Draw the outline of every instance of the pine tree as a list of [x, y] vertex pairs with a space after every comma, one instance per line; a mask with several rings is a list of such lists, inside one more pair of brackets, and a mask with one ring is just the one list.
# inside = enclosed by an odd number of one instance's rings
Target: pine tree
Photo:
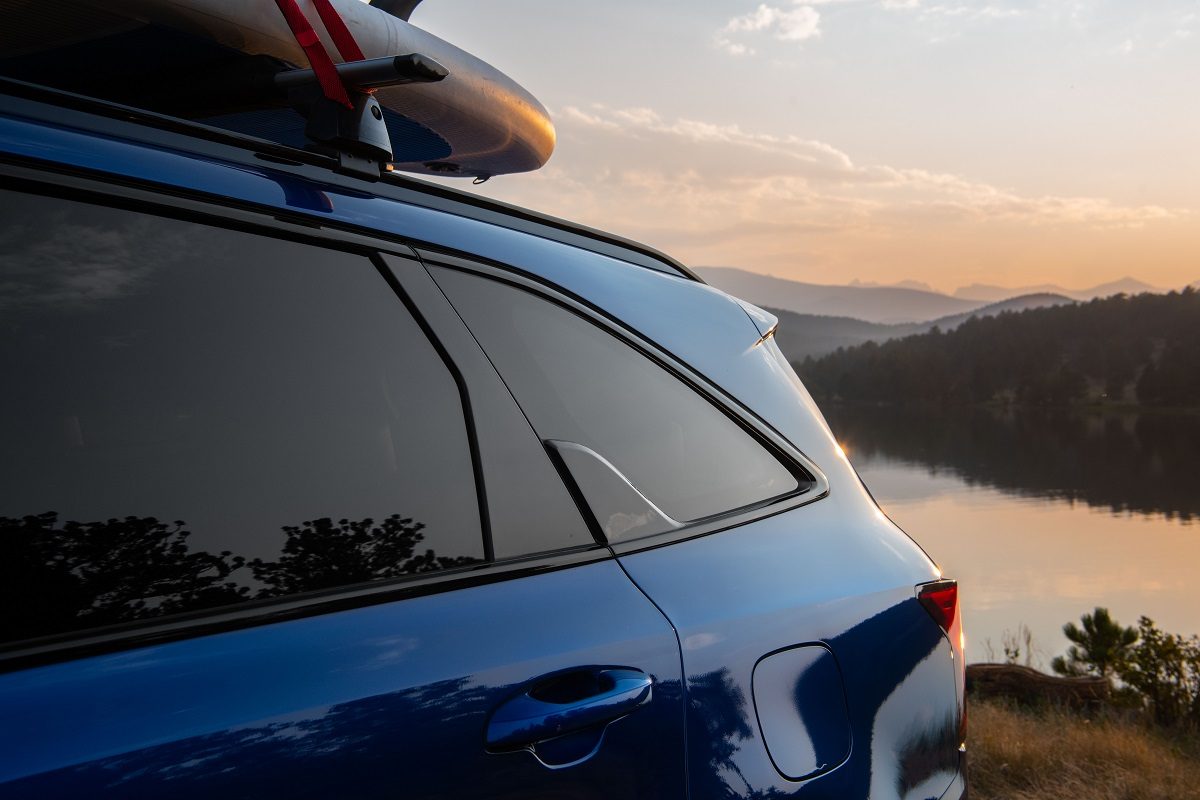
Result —
[[1056, 673], [1071, 676], [1092, 674], [1107, 678], [1113, 677], [1126, 663], [1131, 646], [1138, 640], [1138, 631], [1132, 627], [1123, 627], [1113, 619], [1107, 608], [1097, 607], [1092, 614], [1085, 614], [1081, 616], [1082, 628], [1073, 623], [1067, 623], [1063, 628], [1064, 635], [1073, 643], [1068, 649], [1066, 657], [1060, 656], [1054, 658], [1051, 665]]

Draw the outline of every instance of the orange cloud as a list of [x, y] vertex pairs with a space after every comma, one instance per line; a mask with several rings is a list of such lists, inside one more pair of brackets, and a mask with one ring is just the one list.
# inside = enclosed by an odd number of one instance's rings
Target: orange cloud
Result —
[[[665, 118], [650, 108], [613, 108], [597, 104], [586, 108], [568, 106], [559, 111], [560, 149], [548, 167], [515, 183], [494, 182], [501, 197], [641, 239], [667, 249], [696, 265], [727, 264], [828, 282], [856, 277], [878, 280], [912, 277], [951, 287], [966, 279], [1024, 282], [1058, 270], [1086, 272], [1080, 279], [1090, 283], [1136, 272], [1136, 265], [1116, 261], [1132, 252], [1160, 253], [1163, 243], [1195, 241], [1188, 210], [1154, 205], [1123, 205], [1103, 197], [1030, 195], [960, 176], [910, 167], [857, 163], [849, 154], [826, 142], [795, 136], [776, 136], [688, 118]], [[1108, 253], [1081, 265], [1079, 256], [1098, 240], [1108, 242]], [[1181, 275], [1160, 279], [1160, 283], [1187, 282]], [[1174, 268], [1187, 270], [1180, 250]]]

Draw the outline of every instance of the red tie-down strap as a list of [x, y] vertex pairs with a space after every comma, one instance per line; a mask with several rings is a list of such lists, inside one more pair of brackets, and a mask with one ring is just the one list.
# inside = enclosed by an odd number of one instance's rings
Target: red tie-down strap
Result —
[[312, 0], [321, 20], [344, 61], [357, 61], [364, 60], [364, 55], [344, 21], [329, 0]]
[[[326, 98], [350, 108], [354, 107], [337, 73], [334, 63], [325, 49], [312, 25], [297, 4], [296, 0], [276, 0], [277, 5], [283, 14], [297, 42], [304, 50]], [[358, 48], [334, 9], [330, 6], [329, 13], [334, 17], [357, 52]], [[322, 17], [328, 29], [330, 24], [325, 18], [325, 13], [321, 12]], [[339, 51], [345, 56], [342, 46], [338, 44]], [[335, 34], [330, 30], [331, 37], [336, 38]], [[357, 61], [362, 58], [360, 50]]]

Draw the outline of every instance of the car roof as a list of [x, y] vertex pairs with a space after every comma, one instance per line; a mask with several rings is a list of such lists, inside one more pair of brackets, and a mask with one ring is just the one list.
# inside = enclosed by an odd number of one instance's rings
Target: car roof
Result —
[[540, 213], [394, 172], [374, 182], [335, 172], [335, 159], [198, 123], [0, 77], [0, 153], [42, 161], [70, 170], [106, 173], [110, 179], [139, 182], [212, 195], [236, 205], [267, 206], [353, 228], [395, 235], [432, 245], [460, 249], [511, 263], [505, 256], [519, 247], [512, 234], [528, 234], [697, 282], [704, 282], [684, 265], [657, 250], [622, 237]]

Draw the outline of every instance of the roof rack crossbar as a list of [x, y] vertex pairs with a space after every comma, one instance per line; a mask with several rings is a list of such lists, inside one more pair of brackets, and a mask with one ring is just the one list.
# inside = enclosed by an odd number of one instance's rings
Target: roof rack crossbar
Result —
[[[389, 86], [412, 83], [439, 82], [449, 75], [448, 70], [432, 58], [416, 53], [346, 62], [335, 65], [338, 76], [349, 89], [362, 91]], [[275, 88], [285, 90], [318, 83], [318, 77], [313, 69], [296, 69], [275, 73], [272, 81]]]

